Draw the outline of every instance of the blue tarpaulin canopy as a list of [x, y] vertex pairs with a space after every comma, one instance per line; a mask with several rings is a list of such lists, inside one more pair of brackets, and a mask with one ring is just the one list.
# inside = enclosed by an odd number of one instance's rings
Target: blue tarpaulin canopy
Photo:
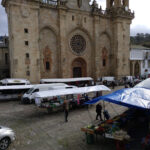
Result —
[[85, 103], [86, 104], [93, 104], [101, 100], [107, 101], [110, 102], [124, 106], [130, 107], [135, 108], [133, 107], [137, 108], [150, 109], [150, 89], [140, 88], [126, 88], [124, 89], [118, 90], [110, 94], [103, 96], [98, 97]]

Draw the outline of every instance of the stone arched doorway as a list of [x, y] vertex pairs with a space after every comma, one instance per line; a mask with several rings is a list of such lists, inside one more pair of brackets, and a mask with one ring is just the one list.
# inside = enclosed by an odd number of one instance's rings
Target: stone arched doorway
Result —
[[85, 60], [81, 58], [76, 58], [72, 63], [72, 76], [75, 77], [86, 77], [87, 75], [87, 69], [86, 71], [87, 68]]

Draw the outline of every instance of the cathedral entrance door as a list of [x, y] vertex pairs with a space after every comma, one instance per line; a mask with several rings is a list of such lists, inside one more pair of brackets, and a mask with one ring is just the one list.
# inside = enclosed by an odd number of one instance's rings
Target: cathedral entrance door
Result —
[[75, 77], [86, 77], [87, 76], [86, 71], [86, 64], [85, 60], [81, 58], [78, 58], [74, 60], [72, 64], [72, 76]]
[[74, 79], [76, 77], [82, 77], [82, 71], [81, 67], [74, 67], [73, 70], [73, 75]]

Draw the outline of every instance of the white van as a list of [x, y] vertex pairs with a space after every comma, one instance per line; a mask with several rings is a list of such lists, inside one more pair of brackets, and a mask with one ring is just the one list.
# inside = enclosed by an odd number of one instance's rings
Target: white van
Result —
[[134, 78], [136, 77], [132, 76], [126, 76], [126, 82], [134, 82]]
[[35, 85], [24, 94], [21, 99], [21, 103], [34, 103], [35, 99], [35, 93], [38, 92], [51, 90], [62, 89], [69, 88], [73, 88], [77, 86], [70, 86], [66, 84], [62, 83], [55, 83], [53, 84], [39, 84]]
[[102, 77], [102, 83], [108, 86], [110, 86], [112, 82], [115, 82], [115, 77], [111, 76], [104, 76], [106, 77]]

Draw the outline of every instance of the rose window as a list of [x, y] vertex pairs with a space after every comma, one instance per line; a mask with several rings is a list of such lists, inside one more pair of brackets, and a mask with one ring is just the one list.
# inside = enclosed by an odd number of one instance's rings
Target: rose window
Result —
[[84, 52], [84, 51], [86, 47], [86, 42], [84, 38], [80, 35], [74, 35], [71, 39], [70, 44], [72, 49], [75, 53], [80, 54], [83, 52]]

